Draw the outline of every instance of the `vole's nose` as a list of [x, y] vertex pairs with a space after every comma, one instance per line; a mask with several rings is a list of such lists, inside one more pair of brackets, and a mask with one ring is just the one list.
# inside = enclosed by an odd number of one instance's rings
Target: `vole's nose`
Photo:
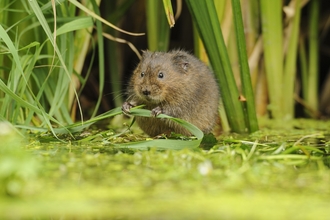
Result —
[[144, 89], [146, 90], [142, 90], [143, 95], [147, 96], [150, 95], [151, 91], [150, 93], [150, 90]]

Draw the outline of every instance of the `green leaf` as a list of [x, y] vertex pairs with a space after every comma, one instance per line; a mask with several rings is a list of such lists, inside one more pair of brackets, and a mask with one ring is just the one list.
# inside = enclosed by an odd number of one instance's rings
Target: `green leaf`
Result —
[[285, 59], [284, 68], [284, 75], [283, 82], [284, 86], [283, 91], [285, 95], [283, 95], [283, 110], [285, 118], [294, 119], [294, 107], [295, 103], [294, 98], [294, 90], [296, 75], [297, 68], [296, 67], [297, 61], [299, 32], [300, 23], [301, 5], [301, 0], [296, 0], [295, 2], [294, 11], [295, 13], [293, 18], [293, 22], [290, 23], [290, 33], [288, 33], [288, 47]]
[[148, 49], [152, 51], [166, 51], [168, 50], [170, 29], [167, 23], [166, 16], [164, 10], [163, 5], [161, 1], [153, 0], [147, 0], [146, 3], [147, 22], [148, 42]]
[[319, 68], [318, 61], [319, 63], [319, 38], [318, 34], [320, 7], [320, 0], [312, 0], [311, 2], [309, 24], [309, 58], [308, 62], [309, 66], [308, 73], [307, 97], [304, 97], [306, 100], [309, 107], [314, 111], [318, 111], [318, 102], [319, 98], [318, 98]]
[[243, 103], [245, 107], [246, 111], [246, 116], [245, 116], [249, 132], [253, 132], [258, 130], [258, 123], [256, 115], [255, 107], [254, 94], [251, 81], [250, 73], [250, 69], [248, 63], [245, 39], [244, 29], [241, 9], [240, 0], [232, 0], [232, 5], [234, 16], [234, 24], [235, 24], [237, 44], [240, 67], [240, 73], [242, 85], [242, 89], [243, 95], [246, 100]]
[[239, 95], [227, 51], [224, 41], [218, 18], [213, 1], [186, 0], [187, 4], [200, 35], [206, 50], [214, 72], [219, 82], [219, 86], [224, 105], [224, 106], [231, 129], [235, 132], [242, 133], [247, 131], [247, 127], [245, 121], [242, 104], [238, 99]]
[[[186, 141], [182, 140], [160, 139], [154, 139], [146, 141], [134, 142], [127, 143], [115, 145], [116, 148], [128, 148], [135, 149], [146, 150], [153, 147], [160, 150], [170, 149], [174, 150], [178, 150], [186, 148], [193, 149], [197, 149], [199, 146], [204, 136], [203, 132], [195, 126], [181, 119], [176, 118], [162, 114], [161, 114], [156, 117], [159, 118], [166, 118], [175, 122], [179, 124], [191, 132], [198, 139], [194, 140], [190, 140]], [[144, 109], [131, 109], [131, 114], [134, 116], [147, 117], [151, 117], [151, 111]]]
[[[173, 121], [179, 124], [191, 132], [196, 138], [192, 140], [184, 140], [162, 139], [152, 139], [144, 141], [133, 142], [118, 144], [113, 145], [116, 148], [126, 148], [135, 149], [146, 150], [153, 147], [160, 150], [169, 149], [177, 150], [187, 148], [192, 149], [196, 149], [199, 147], [204, 135], [202, 131], [194, 125], [187, 122], [181, 119], [162, 114], [161, 114], [156, 117], [159, 118], [165, 118]], [[56, 134], [67, 133], [71, 133], [80, 132], [94, 123], [101, 120], [118, 115], [123, 113], [120, 106], [116, 108], [111, 110], [84, 122], [79, 122], [60, 128], [55, 128], [53, 129]], [[130, 113], [132, 116], [147, 117], [152, 117], [150, 110], [143, 109], [139, 109], [140, 106], [131, 109]], [[29, 129], [33, 130], [44, 131], [48, 129], [25, 126], [19, 126], [18, 124], [17, 128]]]
[[74, 31], [91, 27], [93, 27], [93, 21], [91, 17], [76, 17], [74, 20], [67, 23], [66, 23], [57, 29], [56, 34], [58, 36], [62, 34]]
[[282, 119], [283, 115], [282, 106], [283, 80], [283, 41], [282, 18], [282, 0], [275, 0], [271, 1], [267, 0], [260, 0], [260, 4], [262, 25], [262, 32], [264, 49], [265, 65], [267, 80], [268, 90], [270, 102], [269, 109], [273, 118], [277, 119]]
[[171, 28], [174, 26], [175, 22], [173, 10], [171, 2], [171, 0], [163, 0], [164, 7], [166, 16], [167, 17], [168, 23]]

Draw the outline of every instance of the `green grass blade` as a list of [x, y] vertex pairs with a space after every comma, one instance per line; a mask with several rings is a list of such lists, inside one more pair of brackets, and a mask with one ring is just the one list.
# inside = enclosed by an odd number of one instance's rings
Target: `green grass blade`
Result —
[[[37, 108], [36, 106], [24, 100], [11, 91], [12, 90], [8, 88], [0, 78], [0, 90], [4, 91], [10, 98], [14, 100], [21, 106], [28, 108], [29, 110], [33, 110], [36, 114], [42, 115], [45, 122], [48, 126], [48, 127], [52, 132], [55, 137], [57, 137], [55, 130], [52, 127], [50, 121], [52, 121], [63, 127], [63, 129], [67, 131], [67, 129], [58, 121], [47, 114], [44, 113], [46, 112], [42, 109]], [[7, 105], [3, 105], [4, 107], [8, 107]], [[2, 112], [1, 117], [4, 115]]]
[[[96, 115], [102, 100], [102, 96], [105, 83], [105, 67], [104, 48], [104, 39], [102, 35], [102, 25], [101, 21], [97, 20], [96, 23], [97, 36], [98, 44], [98, 50], [99, 70], [99, 94], [97, 102], [92, 115], [91, 117], [93, 117]], [[93, 0], [92, 0], [93, 8], [95, 13], [99, 15], [100, 13], [97, 3]]]
[[302, 89], [302, 96], [306, 99], [308, 92], [308, 61], [307, 55], [304, 38], [302, 37], [300, 37], [299, 46], [299, 62], [301, 71]]
[[17, 64], [17, 68], [18, 72], [17, 75], [21, 75], [24, 79], [24, 74], [21, 64], [17, 49], [15, 47], [12, 41], [7, 33], [1, 24], [0, 25], [0, 39], [2, 39], [7, 46], [7, 47], [9, 51], [13, 57], [13, 61]]
[[302, 0], [296, 0], [294, 9], [295, 13], [293, 19], [291, 23], [291, 31], [289, 36], [287, 52], [285, 59], [284, 68], [284, 75], [283, 82], [284, 86], [283, 91], [285, 95], [283, 95], [283, 112], [286, 119], [294, 119], [294, 89], [296, 74], [297, 52], [299, 36], [300, 16], [301, 12], [300, 5]]
[[249, 132], [253, 132], [258, 130], [258, 123], [256, 115], [254, 96], [251, 80], [250, 73], [250, 69], [248, 63], [244, 31], [241, 8], [239, 0], [232, 0], [232, 5], [234, 17], [234, 22], [235, 26], [237, 43], [239, 60], [240, 66], [240, 72], [242, 87], [243, 96], [245, 97], [246, 101], [243, 103], [246, 108], [246, 119]]
[[[59, 74], [58, 83], [59, 86], [56, 87], [57, 91], [54, 94], [55, 97], [54, 100], [55, 103], [52, 103], [51, 107], [50, 114], [52, 114], [52, 111], [56, 111], [57, 108], [58, 110], [58, 104], [61, 105], [62, 101], [64, 98], [63, 94], [67, 94], [68, 84], [67, 86], [68, 81], [67, 79], [71, 79], [71, 75], [69, 69], [69, 68], [72, 69], [72, 63], [68, 62], [67, 64], [65, 61], [64, 55], [60, 52], [62, 51], [66, 51], [67, 48], [63, 48], [63, 44], [61, 44], [62, 48], [62, 50], [59, 49], [55, 40], [54, 36], [42, 11], [38, 4], [35, 0], [30, 0], [32, 1], [29, 1], [30, 6], [36, 16], [47, 36], [52, 45], [55, 52], [61, 64], [61, 67], [60, 72], [64, 72]], [[78, 97], [77, 91], [75, 90], [74, 89], [74, 93], [80, 109], [81, 118], [82, 114]], [[71, 108], [71, 103], [68, 103], [68, 107]], [[65, 80], [64, 76], [65, 74], [67, 78]], [[70, 112], [66, 112], [63, 114], [67, 114]], [[63, 39], [64, 41], [67, 39]], [[70, 45], [68, 46], [72, 46], [74, 45]]]
[[56, 34], [58, 36], [67, 33], [83, 29], [93, 27], [93, 21], [91, 17], [75, 17], [74, 20], [67, 22], [57, 29]]
[[[162, 114], [156, 117], [161, 118], [165, 118], [173, 121], [179, 124], [184, 127], [188, 130], [198, 139], [194, 140], [185, 141], [181, 140], [161, 139], [156, 139], [145, 141], [133, 142], [115, 145], [115, 148], [125, 148], [145, 150], [154, 147], [157, 149], [162, 150], [170, 149], [174, 150], [178, 150], [187, 148], [192, 149], [197, 149], [199, 146], [204, 136], [203, 132], [195, 126], [181, 119], [175, 118]], [[131, 109], [131, 114], [134, 116], [146, 117], [150, 117], [151, 113], [150, 110], [142, 109]]]
[[167, 23], [166, 16], [164, 10], [163, 5], [161, 1], [149, 0], [146, 1], [147, 25], [148, 49], [152, 51], [166, 51], [168, 50], [170, 29]]
[[309, 61], [308, 78], [307, 97], [305, 97], [306, 101], [310, 108], [317, 112], [318, 108], [318, 83], [319, 75], [318, 70], [319, 72], [318, 63], [319, 61], [318, 48], [319, 41], [318, 36], [319, 16], [320, 10], [320, 1], [318, 0], [312, 0], [311, 2], [309, 24], [309, 58], [308, 63]]
[[[8, 80], [10, 84], [7, 86], [0, 78], [0, 90], [6, 94], [1, 107], [0, 112], [3, 117], [9, 109], [9, 104], [13, 99], [17, 102], [15, 105], [23, 106], [39, 114], [43, 113], [42, 112], [40, 104], [35, 102], [32, 104], [23, 99], [16, 94], [19, 82], [16, 82], [20, 79], [26, 86], [28, 84], [23, 70], [21, 61], [18, 52], [10, 38], [4, 29], [0, 24], [0, 38], [4, 41], [7, 46], [10, 53], [13, 57], [13, 63], [15, 67], [12, 71]], [[14, 112], [19, 110], [19, 108], [12, 107], [15, 109], [11, 110]], [[31, 94], [30, 92], [29, 90], [29, 94]], [[22, 90], [25, 91], [25, 89]]]
[[265, 65], [267, 81], [269, 97], [270, 101], [269, 109], [273, 118], [278, 119], [282, 119], [283, 115], [282, 105], [283, 77], [283, 49], [282, 12], [282, 0], [275, 0], [271, 1], [267, 0], [260, 0], [260, 4], [262, 27], [262, 32], [264, 49]]
[[[34, 111], [35, 113], [40, 114], [42, 113], [42, 109], [41, 111], [39, 108], [32, 104], [28, 102], [27, 102], [17, 95], [0, 79], [0, 90], [4, 92], [12, 99], [19, 103], [19, 105], [23, 106], [29, 109]], [[6, 104], [2, 104], [1, 113], [1, 115], [5, 115], [6, 110], [9, 106]]]
[[196, 25], [199, 31], [200, 36], [203, 42], [213, 69], [219, 81], [219, 85], [221, 94], [229, 123], [231, 127], [232, 131], [241, 133], [247, 131], [242, 105], [238, 99], [239, 95], [229, 59], [217, 15], [213, 1], [186, 0], [189, 9]]
[[175, 22], [173, 10], [171, 0], [163, 0], [163, 4], [164, 6], [165, 12], [168, 22], [169, 26], [172, 28], [174, 26]]
[[[110, 41], [105, 41], [105, 45], [106, 49], [105, 48], [106, 57], [108, 62], [105, 63], [107, 69], [109, 70], [110, 76], [111, 92], [112, 92], [111, 96], [113, 100], [115, 107], [121, 106], [124, 101], [122, 93], [122, 73], [122, 68], [123, 66], [120, 54], [120, 50], [118, 50], [118, 42], [113, 40], [108, 40]], [[110, 1], [104, 2], [104, 7], [109, 9], [107, 17], [107, 20], [114, 24], [118, 24], [120, 20], [124, 15], [134, 1], [130, 0], [125, 0], [119, 6], [117, 1]], [[104, 31], [113, 36], [116, 37], [118, 36], [115, 30], [110, 28], [108, 28]]]
[[[75, 0], [67, 0], [70, 2], [78, 8], [88, 14], [92, 17], [100, 21], [110, 27], [116, 30], [129, 35], [136, 36], [141, 36], [145, 34], [143, 33], [134, 33], [123, 30], [117, 27], [104, 19], [98, 15], [94, 12], [90, 10], [79, 2]], [[34, 0], [30, 0], [32, 1]]]
[[[9, 15], [8, 9], [11, 7], [9, 6], [15, 2], [8, 0], [3, 0], [1, 1], [0, 2], [0, 24], [3, 25], [8, 25], [8, 20], [9, 18], [8, 13]], [[5, 71], [4, 67], [5, 59], [6, 59], [4, 54], [0, 54], [0, 62], [1, 66], [0, 71], [0, 79], [5, 79]], [[0, 98], [3, 98], [5, 94], [1, 91], [0, 92]], [[9, 3], [10, 2], [12, 3]]]
[[[179, 124], [191, 132], [197, 139], [189, 140], [188, 141], [168, 139], [153, 139], [144, 141], [132, 142], [120, 144], [114, 144], [114, 148], [126, 148], [144, 150], [154, 147], [160, 150], [169, 149], [178, 150], [186, 148], [193, 149], [198, 148], [204, 136], [203, 132], [195, 126], [181, 119], [176, 118], [166, 115], [162, 114], [156, 117], [161, 118], [165, 118], [173, 121]], [[66, 133], [70, 132], [71, 133], [80, 132], [84, 129], [96, 122], [104, 119], [118, 115], [123, 113], [120, 106], [116, 108], [111, 110], [84, 122], [84, 124], [80, 123], [75, 123], [70, 125], [63, 128], [55, 128], [54, 130], [55, 134]], [[135, 108], [131, 108], [131, 116], [148, 117], [152, 117], [150, 110]], [[38, 128], [26, 126], [16, 126], [17, 128], [37, 130], [40, 131], [47, 131], [47, 129]]]

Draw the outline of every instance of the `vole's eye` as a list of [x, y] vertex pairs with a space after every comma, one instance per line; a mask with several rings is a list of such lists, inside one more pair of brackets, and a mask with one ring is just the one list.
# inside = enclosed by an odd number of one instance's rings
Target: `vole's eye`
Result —
[[158, 73], [158, 78], [163, 78], [164, 76], [165, 75], [161, 72]]
[[145, 75], [145, 73], [143, 72], [141, 72], [141, 75], [140, 75], [142, 79]]

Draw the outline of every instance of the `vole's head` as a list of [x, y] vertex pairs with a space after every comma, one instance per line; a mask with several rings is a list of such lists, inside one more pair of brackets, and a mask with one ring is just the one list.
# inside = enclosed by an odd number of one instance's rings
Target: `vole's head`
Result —
[[135, 94], [139, 99], [151, 104], [158, 104], [164, 102], [171, 102], [178, 95], [180, 95], [182, 84], [185, 80], [189, 66], [188, 58], [182, 53], [178, 52], [174, 53], [154, 52], [145, 51], [141, 60], [139, 64], [135, 70], [132, 79], [133, 85], [133, 89]]

